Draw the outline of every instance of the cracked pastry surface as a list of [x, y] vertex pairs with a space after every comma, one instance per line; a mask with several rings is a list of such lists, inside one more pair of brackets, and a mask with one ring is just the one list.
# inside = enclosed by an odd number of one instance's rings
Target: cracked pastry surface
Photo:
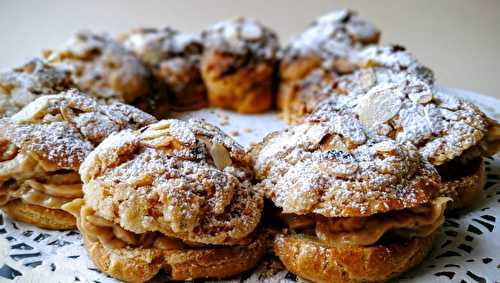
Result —
[[[282, 55], [283, 59], [282, 72], [284, 67], [294, 67], [286, 65], [303, 57], [314, 56], [321, 60], [344, 59], [348, 59], [352, 56], [354, 51], [361, 48], [365, 45], [376, 44], [380, 36], [380, 32], [374, 25], [361, 18], [356, 12], [346, 9], [334, 11], [320, 17], [312, 23], [309, 26], [303, 33], [291, 39], [288, 43]], [[338, 65], [338, 73], [344, 73], [345, 69]]]
[[475, 200], [480, 198], [485, 179], [484, 166], [482, 166], [482, 157], [497, 153], [500, 147], [499, 124], [488, 117], [476, 106], [468, 101], [441, 93], [421, 79], [411, 75], [407, 75], [396, 81], [376, 83], [365, 89], [367, 93], [352, 91], [343, 96], [334, 97], [325, 101], [311, 116], [312, 120], [326, 118], [332, 113], [350, 113], [357, 116], [362, 123], [375, 132], [400, 142], [410, 142], [417, 147], [421, 155], [434, 165], [443, 179], [441, 194], [453, 198], [452, 208], [464, 208], [472, 206]]
[[136, 54], [149, 67], [165, 89], [168, 101], [172, 106], [181, 110], [199, 109], [207, 105], [206, 89], [201, 76], [200, 67], [200, 61], [203, 50], [203, 45], [201, 39], [197, 35], [178, 32], [178, 31], [168, 27], [163, 29], [147, 28], [140, 28], [134, 29], [124, 35], [120, 36], [119, 41]]
[[48, 64], [39, 58], [35, 58], [25, 64], [10, 71], [0, 73], [0, 117], [7, 117], [14, 114], [41, 95], [56, 94], [62, 91], [75, 87], [68, 72]]
[[304, 118], [315, 110], [317, 106], [327, 99], [336, 99], [341, 101], [347, 99], [351, 99], [363, 95], [374, 86], [384, 83], [403, 83], [409, 77], [413, 77], [427, 84], [431, 87], [434, 81], [434, 76], [432, 71], [417, 60], [413, 55], [406, 51], [404, 47], [395, 45], [389, 45], [387, 46], [372, 46], [353, 53], [353, 72], [349, 74], [339, 75], [330, 67], [324, 67], [318, 68], [312, 71], [303, 79], [295, 83], [293, 88], [289, 89], [286, 96], [281, 100], [282, 112], [283, 117], [289, 124], [296, 124], [302, 122]]
[[361, 68], [383, 67], [394, 71], [412, 74], [431, 85], [434, 83], [434, 75], [433, 71], [424, 65], [412, 54], [406, 50], [406, 48], [400, 45], [385, 45], [383, 46], [370, 46], [354, 54], [353, 62]]
[[118, 102], [131, 103], [136, 102], [141, 99], [145, 99], [152, 90], [152, 77], [150, 72], [142, 62], [130, 51], [107, 36], [96, 34], [86, 31], [82, 31], [74, 35], [66, 44], [62, 49], [48, 56], [50, 63], [69, 71], [73, 80], [79, 89], [95, 97], [99, 100], [106, 103]]
[[283, 212], [300, 214], [313, 213], [320, 214], [326, 217], [365, 216], [397, 209], [416, 207], [431, 200], [440, 178], [430, 163], [421, 160], [416, 149], [410, 144], [400, 145], [389, 139], [371, 135], [357, 119], [354, 115], [339, 115], [331, 114], [329, 120], [310, 120], [302, 124], [269, 135], [251, 150], [255, 160], [256, 178], [261, 181], [259, 187], [277, 206], [283, 208]]
[[123, 228], [136, 233], [141, 233], [158, 231], [165, 235], [199, 243], [212, 244], [234, 244], [254, 231], [260, 220], [262, 205], [262, 198], [252, 191], [250, 181], [252, 177], [251, 159], [237, 143], [226, 135], [221, 130], [206, 123], [195, 121], [163, 120], [140, 131], [125, 131], [112, 135], [97, 147], [88, 157], [80, 169], [81, 178], [85, 184], [84, 188], [86, 205], [94, 209], [99, 216], [118, 224]]
[[[93, 99], [75, 90], [71, 90], [55, 95], [41, 96], [14, 115], [0, 120], [0, 150], [1, 154], [0, 169], [0, 205], [8, 207], [8, 211], [13, 211], [14, 207], [9, 207], [10, 203], [17, 201], [15, 206], [24, 208], [27, 213], [33, 213], [33, 224], [58, 230], [57, 224], [52, 225], [50, 217], [46, 218], [44, 214], [57, 214], [54, 209], [60, 214], [64, 214], [60, 209], [62, 205], [78, 197], [82, 197], [81, 183], [78, 170], [85, 157], [110, 133], [127, 128], [139, 128], [155, 121], [153, 117], [131, 106], [119, 103], [110, 105], [100, 105]], [[30, 219], [25, 214], [23, 220]], [[30, 207], [34, 205], [39, 208]], [[37, 219], [42, 222], [37, 223]]]
[[239, 112], [248, 113], [262, 112], [269, 109], [272, 105], [273, 91], [274, 86], [273, 81], [276, 70], [277, 56], [279, 45], [277, 35], [271, 30], [255, 20], [247, 18], [236, 18], [218, 23], [204, 31], [202, 37], [205, 48], [201, 63], [202, 75], [208, 91], [209, 103], [214, 106], [233, 109]]
[[497, 122], [489, 118], [475, 105], [467, 101], [436, 91], [427, 83], [412, 76], [408, 76], [396, 83], [386, 83], [376, 84], [363, 95], [359, 96], [355, 95], [353, 99], [346, 103], [339, 103], [339, 100], [333, 99], [324, 103], [311, 115], [312, 119], [320, 118], [326, 118], [333, 112], [354, 112], [363, 124], [379, 134], [390, 137], [399, 142], [411, 142], [419, 149], [420, 153], [434, 165], [439, 166], [461, 155], [468, 149], [478, 146], [468, 154], [469, 159], [485, 154], [495, 154], [499, 148], [499, 127]]
[[287, 44], [281, 54], [282, 60], [280, 64], [280, 87], [277, 99], [277, 105], [279, 109], [285, 108], [291, 98], [297, 83], [304, 79], [313, 71], [317, 69], [324, 69], [337, 74], [344, 74], [353, 72], [356, 67], [352, 61], [354, 54], [358, 52], [365, 46], [378, 43], [380, 35], [380, 31], [374, 26], [359, 16], [356, 12], [344, 9], [331, 12], [317, 19], [301, 34], [292, 38]]

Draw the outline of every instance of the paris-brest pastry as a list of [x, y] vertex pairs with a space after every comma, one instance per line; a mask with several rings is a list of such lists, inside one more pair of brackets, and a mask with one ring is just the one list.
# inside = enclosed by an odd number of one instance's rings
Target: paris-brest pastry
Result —
[[118, 279], [133, 282], [142, 282], [150, 279], [163, 269], [174, 280], [229, 277], [250, 269], [256, 265], [266, 250], [265, 235], [259, 229], [263, 200], [259, 194], [252, 190], [252, 160], [242, 147], [219, 129], [207, 123], [199, 121], [164, 120], [139, 130], [126, 130], [112, 135], [102, 142], [85, 160], [80, 169], [83, 184], [83, 198], [67, 204], [63, 208], [78, 217], [78, 227], [83, 237], [85, 246], [91, 258], [100, 270]]
[[71, 77], [79, 89], [105, 103], [120, 102], [131, 104], [145, 103], [154, 88], [151, 72], [132, 51], [128, 50], [123, 46], [108, 36], [103, 34], [97, 34], [86, 31], [81, 31], [72, 36], [62, 48], [53, 52], [47, 52], [47, 58], [50, 63], [70, 72]]
[[328, 76], [334, 75], [339, 75], [351, 73], [356, 68], [352, 61], [354, 55], [364, 47], [379, 43], [380, 31], [373, 25], [359, 16], [356, 12], [346, 9], [331, 12], [316, 19], [305, 31], [291, 39], [282, 51], [280, 67], [280, 85], [277, 97], [277, 105], [279, 109], [285, 109], [295, 99], [294, 94], [298, 85], [304, 79], [312, 72], [316, 70], [325, 70], [329, 72]]
[[368, 90], [375, 85], [386, 82], [396, 82], [403, 79], [409, 74], [413, 75], [432, 86], [434, 83], [434, 73], [403, 47], [398, 45], [386, 45], [384, 46], [371, 46], [361, 49], [352, 51], [350, 60], [353, 68], [353, 72], [348, 74], [339, 75], [335, 70], [327, 66], [323, 66], [312, 71], [303, 79], [296, 83], [294, 87], [288, 92], [287, 100], [282, 106], [282, 115], [285, 121], [291, 124], [296, 124], [302, 122], [306, 116], [313, 112], [321, 102], [333, 96], [347, 96], [351, 97], [364, 94]]
[[321, 119], [335, 113], [342, 115], [355, 114], [365, 126], [378, 134], [386, 136], [398, 142], [409, 142], [415, 145], [423, 157], [433, 164], [441, 176], [442, 182], [440, 193], [453, 199], [452, 208], [471, 208], [481, 196], [486, 179], [483, 157], [496, 154], [500, 148], [500, 126], [496, 121], [488, 117], [475, 105], [463, 99], [448, 95], [437, 90], [426, 80], [412, 74], [407, 74], [387, 82], [376, 83], [371, 78], [360, 79], [356, 86], [366, 84], [368, 88], [361, 90], [355, 86], [341, 96], [334, 96], [321, 104], [311, 116], [311, 119]]
[[278, 37], [272, 30], [255, 20], [247, 18], [237, 18], [225, 21], [216, 24], [202, 32], [202, 37], [205, 48], [202, 58], [201, 65], [202, 76], [208, 91], [208, 97], [210, 105], [230, 109], [244, 113], [259, 113], [270, 109], [273, 102], [279, 45]]
[[0, 117], [7, 117], [16, 113], [26, 105], [33, 101], [41, 95], [53, 94], [57, 94], [65, 90], [76, 87], [71, 79], [70, 73], [64, 70], [50, 65], [39, 58], [35, 58], [23, 65], [12, 70], [0, 73]]
[[193, 110], [206, 107], [208, 103], [205, 85], [201, 76], [200, 65], [200, 61], [203, 50], [203, 45], [198, 35], [182, 33], [169, 27], [163, 29], [147, 28], [136, 28], [119, 37], [119, 41], [132, 51], [150, 68], [157, 79], [159, 91], [164, 91], [170, 107], [176, 110]]
[[0, 119], [0, 207], [6, 214], [15, 219], [48, 229], [70, 229], [75, 227], [75, 218], [60, 209], [62, 205], [82, 196], [82, 186], [78, 170], [85, 157], [106, 137], [113, 132], [128, 128], [136, 129], [156, 121], [153, 117], [131, 106], [119, 103], [108, 105], [100, 105], [94, 99], [75, 90], [71, 90], [55, 95], [40, 96], [11, 117]]
[[440, 181], [439, 175], [430, 163], [421, 157], [415, 147], [408, 143], [398, 144], [390, 139], [370, 133], [354, 115], [337, 115], [333, 112], [328, 119], [310, 119], [302, 124], [269, 135], [251, 151], [256, 160], [255, 167], [256, 178], [261, 182], [256, 186], [279, 210], [277, 217], [285, 227], [275, 240], [274, 251], [288, 270], [306, 279], [316, 282], [376, 282], [388, 280], [420, 263], [430, 249], [435, 233], [444, 221], [444, 211], [449, 198], [438, 196]]

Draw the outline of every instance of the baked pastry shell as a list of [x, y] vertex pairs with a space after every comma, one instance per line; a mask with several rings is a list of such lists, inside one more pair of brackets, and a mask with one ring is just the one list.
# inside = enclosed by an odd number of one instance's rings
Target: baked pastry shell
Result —
[[260, 233], [250, 244], [243, 246], [208, 247], [195, 249], [175, 250], [146, 249], [136, 248], [111, 249], [104, 246], [98, 241], [90, 241], [87, 236], [83, 234], [84, 245], [91, 259], [101, 271], [115, 278], [128, 282], [144, 282], [150, 280], [162, 269], [169, 273], [172, 280], [189, 280], [197, 278], [224, 278], [236, 275], [251, 269], [256, 266], [267, 250], [267, 234]]
[[208, 95], [209, 105], [231, 109], [241, 113], [258, 113], [263, 112], [271, 108], [273, 100], [273, 77], [275, 73], [275, 62], [272, 60], [260, 60], [256, 58], [252, 58], [253, 61], [241, 66], [236, 66], [239, 55], [231, 54], [215, 49], [210, 49], [203, 57], [201, 64], [202, 75], [208, 91]]
[[15, 220], [31, 224], [43, 228], [53, 230], [67, 230], [76, 228], [76, 219], [70, 214], [60, 209], [54, 209], [46, 208], [41, 206], [23, 203], [21, 200], [17, 199], [7, 203], [2, 209], [7, 215]]
[[377, 245], [368, 247], [350, 246], [339, 248], [329, 247], [310, 239], [296, 235], [279, 234], [276, 238], [274, 244], [274, 251], [288, 270], [301, 277], [316, 282], [382, 282], [395, 277], [419, 264], [425, 258], [431, 247], [435, 233], [423, 238], [414, 238], [385, 245]]
[[486, 177], [485, 166], [483, 161], [481, 161], [480, 165], [474, 173], [470, 175], [462, 177], [456, 180], [442, 182], [441, 190], [442, 194], [449, 197], [454, 200], [450, 203], [447, 209], [448, 210], [465, 209], [472, 208], [483, 195], [483, 189], [485, 185], [486, 181]]

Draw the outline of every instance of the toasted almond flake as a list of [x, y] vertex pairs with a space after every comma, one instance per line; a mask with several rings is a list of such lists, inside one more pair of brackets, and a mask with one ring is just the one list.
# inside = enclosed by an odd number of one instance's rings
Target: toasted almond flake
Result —
[[11, 117], [11, 120], [15, 122], [20, 123], [32, 121], [39, 119], [44, 116], [47, 112], [48, 107], [49, 103], [49, 96], [45, 96], [40, 98], [33, 102], [29, 104], [24, 108], [20, 111]]
[[354, 110], [358, 114], [361, 121], [369, 127], [373, 127], [378, 124], [384, 123], [396, 115], [399, 111], [402, 105], [402, 103], [397, 93], [398, 89], [380, 89], [374, 88], [366, 94], [366, 96], [360, 98], [358, 104]]
[[213, 143], [210, 149], [210, 153], [213, 159], [216, 166], [219, 170], [223, 170], [226, 167], [231, 165], [232, 161], [229, 153], [222, 143]]
[[255, 40], [259, 39], [262, 35], [262, 31], [260, 27], [255, 24], [251, 23], [244, 25], [241, 28], [241, 33], [242, 37], [248, 40]]

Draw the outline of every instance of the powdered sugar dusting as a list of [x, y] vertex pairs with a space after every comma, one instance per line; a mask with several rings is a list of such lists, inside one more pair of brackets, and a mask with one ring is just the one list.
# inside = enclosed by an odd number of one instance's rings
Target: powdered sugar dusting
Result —
[[91, 98], [75, 90], [71, 90], [58, 95], [42, 96], [28, 105], [18, 113], [10, 118], [5, 118], [2, 122], [4, 126], [2, 130], [2, 136], [29, 155], [35, 155], [37, 158], [56, 165], [55, 169], [70, 169], [77, 170], [83, 160], [107, 135], [125, 128], [139, 128], [155, 121], [153, 117], [141, 111], [130, 106], [123, 106], [129, 111], [117, 111], [121, 108], [114, 106], [107, 106], [101, 105]]
[[125, 35], [121, 36], [120, 41], [128, 48], [136, 54], [146, 63], [153, 66], [160, 64], [162, 61], [177, 57], [182, 57], [186, 59], [199, 61], [199, 57], [203, 49], [203, 45], [200, 36], [195, 34], [189, 34], [181, 33], [171, 28], [167, 27], [162, 29], [148, 28], [142, 28], [134, 29]]
[[279, 48], [279, 44], [277, 36], [274, 32], [254, 19], [241, 17], [230, 20], [219, 22], [203, 32], [202, 36], [205, 46], [209, 49], [218, 49], [237, 54], [243, 55], [248, 53], [253, 54], [263, 59], [274, 60], [277, 54]]
[[284, 53], [285, 58], [304, 55], [312, 52], [320, 56], [324, 59], [339, 58], [348, 58], [352, 56], [356, 49], [360, 49], [364, 42], [373, 42], [377, 40], [380, 31], [371, 24], [358, 16], [354, 11], [346, 10], [338, 10], [330, 13], [319, 18], [315, 21], [301, 34], [295, 37], [290, 40]]
[[[237, 143], [219, 129], [206, 123], [197, 121], [164, 120], [138, 131], [123, 131], [108, 138], [95, 149], [85, 161], [80, 170], [83, 179], [86, 204], [96, 210], [98, 215], [116, 223], [127, 230], [139, 233], [158, 231], [166, 235], [200, 243], [219, 244], [233, 244], [253, 232], [260, 220], [260, 215], [263, 203], [261, 197], [252, 191], [250, 182], [252, 178], [251, 159]], [[220, 144], [230, 157], [231, 163], [223, 168], [216, 166], [217, 154], [222, 153], [209, 150], [215, 144]]]
[[398, 45], [387, 45], [385, 46], [370, 46], [355, 54], [353, 60], [357, 65], [371, 67], [384, 67], [396, 71], [412, 73], [431, 84], [434, 82], [434, 75], [432, 71], [421, 63], [410, 53], [403, 47]]
[[[389, 119], [380, 120], [368, 125], [379, 134], [389, 136], [399, 142], [411, 142], [419, 148], [421, 154], [435, 165], [440, 165], [460, 155], [466, 150], [481, 143], [492, 125], [484, 113], [471, 103], [436, 91], [426, 82], [415, 76], [407, 75], [401, 80], [390, 82], [383, 82], [375, 84], [364, 94], [360, 92], [348, 92], [343, 104], [339, 105], [338, 99], [333, 99], [322, 104], [311, 116], [315, 117], [328, 116], [333, 112], [346, 112], [353, 111], [370, 120], [377, 115], [376, 109], [383, 107], [373, 101], [366, 101], [370, 95], [379, 94], [387, 97], [389, 93], [392, 100], [400, 106], [396, 114]], [[363, 111], [367, 107], [376, 111]]]
[[148, 95], [151, 89], [151, 76], [150, 72], [136, 56], [130, 51], [107, 36], [84, 31], [76, 34], [68, 40], [65, 47], [50, 57], [50, 62], [70, 72], [74, 81], [80, 89], [96, 97], [106, 103], [115, 101], [131, 103], [140, 97]]
[[304, 123], [267, 136], [262, 143], [255, 146], [251, 151], [256, 160], [256, 177], [261, 181], [258, 186], [278, 206], [286, 213], [304, 214], [317, 213], [328, 217], [365, 216], [390, 210], [416, 206], [428, 202], [436, 188], [439, 178], [436, 172], [430, 164], [420, 158], [416, 148], [408, 144], [400, 144], [382, 137], [373, 135], [351, 114], [340, 115], [332, 114], [326, 119], [310, 119]]
[[59, 68], [49, 65], [39, 58], [35, 58], [22, 66], [11, 71], [0, 73], [0, 116], [5, 117], [10, 116], [17, 112], [23, 107], [34, 100], [41, 95], [48, 94], [54, 94], [68, 89], [74, 86], [69, 73]]

